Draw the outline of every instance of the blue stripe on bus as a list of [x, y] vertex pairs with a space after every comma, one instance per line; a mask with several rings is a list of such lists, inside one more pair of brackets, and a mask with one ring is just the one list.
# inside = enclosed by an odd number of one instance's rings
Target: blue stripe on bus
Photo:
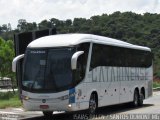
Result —
[[69, 103], [75, 103], [75, 88], [71, 88], [73, 89], [69, 89]]

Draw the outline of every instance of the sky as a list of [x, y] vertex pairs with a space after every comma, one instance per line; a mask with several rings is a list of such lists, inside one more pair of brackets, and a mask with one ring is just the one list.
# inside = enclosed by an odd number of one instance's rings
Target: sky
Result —
[[72, 19], [77, 18], [85, 18], [89, 19], [91, 16], [98, 15], [107, 14], [111, 14], [116, 11], [126, 12], [127, 11], [131, 11], [140, 14], [147, 13], [145, 12], [154, 13], [160, 13], [160, 0], [0, 0], [0, 25], [5, 24], [11, 23], [12, 28], [16, 28], [18, 23], [19, 18], [20, 19], [26, 19], [27, 22], [35, 22], [39, 23], [43, 20], [46, 19], [48, 20], [52, 18], [56, 18], [60, 20]]

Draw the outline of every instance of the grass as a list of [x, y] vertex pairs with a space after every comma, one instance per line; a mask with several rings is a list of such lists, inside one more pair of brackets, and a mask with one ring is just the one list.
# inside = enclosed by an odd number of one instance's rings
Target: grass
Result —
[[11, 92], [0, 92], [0, 109], [2, 109], [10, 107], [21, 107], [22, 106], [21, 102], [18, 97], [18, 92], [15, 93]]
[[153, 88], [155, 88], [160, 87], [160, 82], [153, 82]]

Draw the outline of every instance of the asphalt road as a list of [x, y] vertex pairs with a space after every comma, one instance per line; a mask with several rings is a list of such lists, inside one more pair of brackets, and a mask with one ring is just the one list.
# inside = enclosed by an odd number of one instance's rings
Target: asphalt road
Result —
[[[159, 116], [154, 118], [156, 120], [160, 120], [160, 96], [160, 92], [154, 92], [154, 96], [144, 101], [144, 105], [142, 107], [134, 108], [129, 105], [131, 104], [125, 104], [110, 106], [104, 107], [99, 109], [98, 114], [92, 118], [89, 119], [96, 120], [107, 119], [109, 115], [110, 116], [119, 115], [123, 115], [122, 118], [126, 115], [130, 114], [131, 115], [140, 114], [147, 115], [151, 115], [158, 114]], [[87, 120], [88, 118], [89, 117], [85, 114], [86, 112], [87, 111], [83, 111], [79, 113], [70, 113], [64, 114], [64, 113], [52, 115], [54, 116], [50, 118], [46, 118], [41, 115], [39, 116], [26, 118], [22, 120], [25, 120], [57, 120]], [[133, 120], [133, 117], [132, 118]]]

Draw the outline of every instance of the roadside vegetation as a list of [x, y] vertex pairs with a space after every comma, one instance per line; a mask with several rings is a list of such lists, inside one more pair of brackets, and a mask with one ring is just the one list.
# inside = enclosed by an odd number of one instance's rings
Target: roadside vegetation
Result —
[[93, 16], [87, 19], [85, 18], [74, 18], [73, 20], [69, 19], [65, 20], [60, 20], [55, 18], [51, 18], [48, 20], [43, 20], [39, 23], [33, 22], [28, 22], [24, 19], [22, 19], [18, 20], [17, 28], [12, 29], [11, 24], [4, 24], [0, 25], [0, 77], [12, 77], [14, 84], [15, 82], [15, 74], [12, 73], [11, 68], [11, 63], [14, 56], [14, 49], [13, 40], [13, 34], [24, 32], [27, 32], [36, 30], [40, 30], [49, 28], [56, 27], [57, 31], [58, 34], [67, 33], [86, 33], [100, 35], [104, 36], [118, 39], [131, 43], [138, 45], [150, 47], [152, 51], [153, 55], [154, 67], [154, 78], [159, 78], [160, 80], [160, 23], [160, 14], [154, 13], [150, 13], [138, 14], [131, 12], [120, 12], [118, 11], [111, 14], [105, 14]]
[[153, 84], [153, 88], [160, 88], [160, 82], [154, 81]]
[[21, 107], [21, 105], [22, 105], [20, 100], [18, 96], [18, 92], [15, 92], [15, 93], [8, 91], [10, 92], [0, 92], [0, 109], [2, 109], [10, 107]]

